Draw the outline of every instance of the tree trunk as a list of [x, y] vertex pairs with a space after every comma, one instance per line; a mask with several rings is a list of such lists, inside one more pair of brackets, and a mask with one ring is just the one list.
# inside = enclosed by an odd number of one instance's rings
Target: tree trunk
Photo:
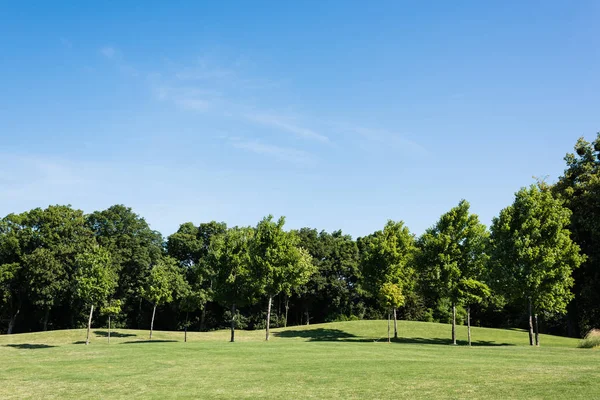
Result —
[[189, 324], [189, 311], [186, 311], [186, 320], [184, 328], [184, 341], [186, 344], [187, 340], [187, 332]]
[[272, 296], [269, 296], [268, 307], [267, 311], [266, 330], [266, 341], [270, 340], [269, 339], [270, 331], [270, 320], [271, 312], [272, 300]]
[[391, 342], [390, 337], [390, 314], [388, 310], [388, 320], [387, 331], [387, 335], [388, 343], [390, 343]]
[[532, 310], [532, 305], [531, 298], [529, 298], [529, 341], [531, 346], [535, 345], [534, 344], [533, 329]]
[[540, 345], [539, 338], [539, 330], [538, 321], [538, 317], [537, 312], [535, 315], [534, 313], [535, 329], [535, 342], [536, 346], [538, 346]]
[[153, 310], [151, 322], [150, 332], [149, 339], [152, 340], [153, 328], [154, 321], [156, 308], [157, 308], [156, 304], [155, 303]]
[[310, 319], [308, 306], [306, 306], [305, 309], [306, 321], [306, 325], [310, 325]]
[[452, 305], [452, 344], [455, 345], [457, 344], [456, 339], [456, 306], [453, 302]]
[[18, 308], [15, 314], [11, 316], [8, 327], [7, 334], [12, 334], [16, 321], [16, 319], [20, 311]]
[[470, 313], [470, 306], [468, 306], [467, 309], [467, 318], [468, 336], [468, 345], [471, 346], [471, 332]]
[[109, 314], [108, 319], [108, 344], [110, 344], [110, 340], [111, 326], [111, 317]]
[[284, 327], [287, 327], [288, 318], [289, 304], [289, 298], [290, 297], [286, 296], [285, 305], [285, 316]]
[[231, 320], [231, 335], [230, 342], [232, 342], [232, 344], [235, 340], [235, 322], [236, 308], [235, 304], [232, 304], [231, 313], [232, 313]]
[[47, 331], [48, 325], [49, 316], [50, 308], [46, 309], [44, 318], [43, 323], [43, 331]]
[[95, 306], [91, 305], [87, 328], [86, 345], [89, 345], [89, 341], [91, 325], [93, 312], [94, 307]]
[[393, 309], [394, 327], [394, 339], [398, 339], [397, 319], [397, 310], [395, 306]]
[[205, 329], [206, 309], [206, 304], [202, 309], [201, 314], [200, 325], [199, 329], [200, 331], [204, 331]]

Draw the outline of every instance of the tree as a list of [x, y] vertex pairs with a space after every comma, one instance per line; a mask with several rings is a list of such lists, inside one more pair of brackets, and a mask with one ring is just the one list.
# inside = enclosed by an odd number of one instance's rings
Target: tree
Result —
[[231, 319], [230, 324], [231, 334], [230, 341], [235, 342], [235, 335], [237, 307], [253, 303], [259, 291], [256, 280], [252, 277], [251, 260], [249, 249], [254, 232], [253, 228], [239, 228], [235, 227], [228, 230], [225, 234], [217, 236], [212, 242], [209, 253], [209, 259], [215, 272], [215, 297], [217, 301], [231, 309]]
[[119, 284], [115, 296], [123, 301], [123, 311], [130, 325], [140, 327], [141, 307], [142, 306], [140, 292], [153, 265], [157, 263], [164, 253], [162, 234], [152, 230], [144, 219], [133, 212], [131, 208], [120, 205], [114, 205], [105, 210], [93, 212], [86, 219], [87, 226], [91, 229], [98, 243], [110, 252], [112, 261], [119, 275]]
[[486, 248], [488, 240], [488, 235], [486, 227], [480, 223], [477, 215], [470, 213], [468, 201], [461, 200], [457, 206], [441, 216], [438, 222], [424, 233], [419, 240], [420, 253], [417, 262], [424, 290], [439, 298], [449, 298], [452, 305], [452, 343], [456, 346], [456, 306], [460, 304], [467, 304], [468, 323], [470, 329], [470, 304], [480, 301], [489, 294], [489, 290], [484, 281], [484, 276], [487, 260]]
[[89, 345], [89, 339], [94, 306], [103, 306], [116, 288], [118, 276], [114, 270], [111, 262], [110, 255], [107, 250], [98, 246], [89, 252], [79, 255], [76, 259], [77, 269], [74, 279], [74, 290], [78, 298], [90, 307], [90, 311], [87, 328], [86, 345]]
[[[310, 322], [309, 306], [314, 319], [321, 322], [356, 316], [362, 316], [364, 312], [364, 303], [361, 295], [360, 284], [361, 276], [357, 243], [349, 236], [337, 231], [330, 233], [323, 231], [317, 233], [317, 229], [303, 228], [294, 233], [299, 237], [299, 245], [308, 251], [317, 270], [306, 284], [296, 290], [306, 314], [306, 324]], [[285, 324], [287, 325], [287, 317], [289, 305], [289, 297], [285, 296]]]
[[570, 209], [572, 213], [569, 226], [574, 241], [581, 247], [581, 251], [588, 257], [573, 274], [574, 282], [573, 290], [575, 298], [568, 304], [568, 331], [571, 336], [582, 336], [591, 329], [600, 326], [600, 131], [592, 143], [580, 138], [575, 145], [575, 152], [567, 154], [564, 159], [567, 166], [564, 172], [552, 189], [554, 194], [564, 201], [564, 206]]
[[[378, 298], [385, 284], [396, 285], [400, 293], [410, 290], [412, 285], [414, 272], [412, 264], [415, 248], [414, 237], [402, 221], [396, 222], [389, 220], [382, 231], [378, 231], [369, 237], [362, 240], [363, 249], [361, 262], [362, 266], [362, 273], [364, 285], [374, 298]], [[392, 305], [394, 320], [394, 338], [397, 339], [397, 306]], [[392, 287], [388, 285], [388, 289]]]
[[266, 340], [269, 340], [271, 309], [273, 297], [282, 292], [289, 296], [293, 289], [306, 283], [316, 270], [307, 251], [298, 247], [299, 241], [295, 234], [284, 231], [285, 218], [281, 216], [277, 222], [273, 222], [273, 216], [269, 215], [258, 223], [255, 235], [250, 247], [251, 260], [254, 276], [260, 277], [262, 290], [268, 296], [268, 303], [266, 323]]
[[21, 227], [21, 217], [15, 214], [11, 214], [0, 220], [0, 318], [6, 311], [9, 316], [9, 322], [7, 330], [7, 334], [12, 334], [17, 318], [21, 310], [22, 299], [25, 289], [22, 274], [23, 270], [21, 260], [21, 246], [19, 234]]
[[172, 302], [177, 297], [181, 297], [189, 288], [177, 264], [176, 260], [170, 257], [166, 257], [159, 259], [156, 265], [152, 268], [143, 285], [141, 291], [141, 296], [152, 304], [153, 308], [149, 339], [151, 340], [152, 336], [156, 309], [158, 306]]
[[[390, 341], [390, 313], [393, 308], [393, 311], [404, 304], [404, 297], [402, 293], [401, 287], [397, 284], [389, 282], [385, 282], [381, 287], [379, 295], [381, 303], [388, 311], [388, 344]], [[397, 329], [395, 329], [395, 339], [397, 339]]]
[[111, 318], [117, 315], [121, 312], [121, 308], [122, 302], [118, 299], [111, 299], [108, 303], [101, 307], [101, 314], [108, 316], [108, 335], [107, 333], [108, 342], [110, 345], [111, 325]]
[[498, 290], [510, 299], [526, 299], [528, 303], [530, 345], [534, 345], [533, 320], [535, 320], [535, 343], [539, 346], [538, 323], [538, 313], [543, 311], [561, 313], [565, 312], [567, 305], [574, 297], [570, 290], [574, 282], [572, 273], [584, 260], [578, 245], [572, 241], [568, 228], [571, 212], [563, 204], [561, 200], [555, 198], [547, 186], [542, 183], [522, 189], [516, 193], [514, 203], [501, 211], [499, 217], [493, 219], [491, 239], [493, 263], [492, 268]]

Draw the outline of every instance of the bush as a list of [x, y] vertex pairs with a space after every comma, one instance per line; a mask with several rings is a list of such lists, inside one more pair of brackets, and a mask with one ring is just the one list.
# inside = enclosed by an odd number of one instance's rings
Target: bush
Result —
[[592, 329], [585, 337], [580, 343], [578, 347], [583, 348], [595, 348], [600, 347], [600, 330], [596, 329]]

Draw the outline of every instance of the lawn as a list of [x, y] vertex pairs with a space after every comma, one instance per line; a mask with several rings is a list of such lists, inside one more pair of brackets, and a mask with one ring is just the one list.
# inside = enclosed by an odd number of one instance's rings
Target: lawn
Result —
[[[153, 342], [147, 342], [147, 331], [117, 329], [108, 346], [105, 329], [95, 329], [91, 346], [80, 344], [85, 338], [85, 330], [75, 330], [0, 336], [0, 399], [50, 398], [146, 398], [150, 399], [185, 398], [480, 398], [600, 398], [600, 350], [576, 348], [579, 340], [542, 335], [540, 348], [529, 347], [527, 333], [522, 331], [473, 328], [474, 347], [449, 345], [450, 326], [442, 324], [400, 321], [400, 341], [388, 344], [384, 338], [387, 328], [386, 321], [357, 321], [275, 329], [271, 342], [265, 342], [262, 331], [239, 331], [237, 343], [228, 343], [228, 332], [188, 333], [188, 343], [183, 343], [183, 332], [155, 332]], [[459, 338], [466, 338], [466, 328], [458, 327]]]

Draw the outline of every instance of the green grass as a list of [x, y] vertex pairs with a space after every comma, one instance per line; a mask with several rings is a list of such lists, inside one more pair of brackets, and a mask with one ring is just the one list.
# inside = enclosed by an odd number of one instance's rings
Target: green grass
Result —
[[[73, 344], [85, 339], [85, 330], [75, 330], [0, 336], [0, 399], [136, 398], [153, 399], [198, 398], [429, 398], [600, 398], [600, 351], [577, 348], [579, 340], [541, 335], [541, 348], [529, 347], [527, 333], [523, 331], [473, 328], [474, 347], [448, 345], [449, 325], [403, 321], [399, 322], [400, 340], [389, 345], [384, 337], [387, 329], [386, 321], [353, 321], [273, 330], [273, 339], [266, 344], [263, 331], [239, 331], [237, 343], [228, 343], [228, 332], [188, 333], [188, 343], [183, 343], [183, 332], [155, 332], [153, 343], [147, 342], [148, 332], [118, 329], [118, 337], [112, 337], [110, 346], [106, 342], [105, 329], [94, 329], [92, 345]], [[459, 338], [466, 339], [466, 327], [458, 328]]]

